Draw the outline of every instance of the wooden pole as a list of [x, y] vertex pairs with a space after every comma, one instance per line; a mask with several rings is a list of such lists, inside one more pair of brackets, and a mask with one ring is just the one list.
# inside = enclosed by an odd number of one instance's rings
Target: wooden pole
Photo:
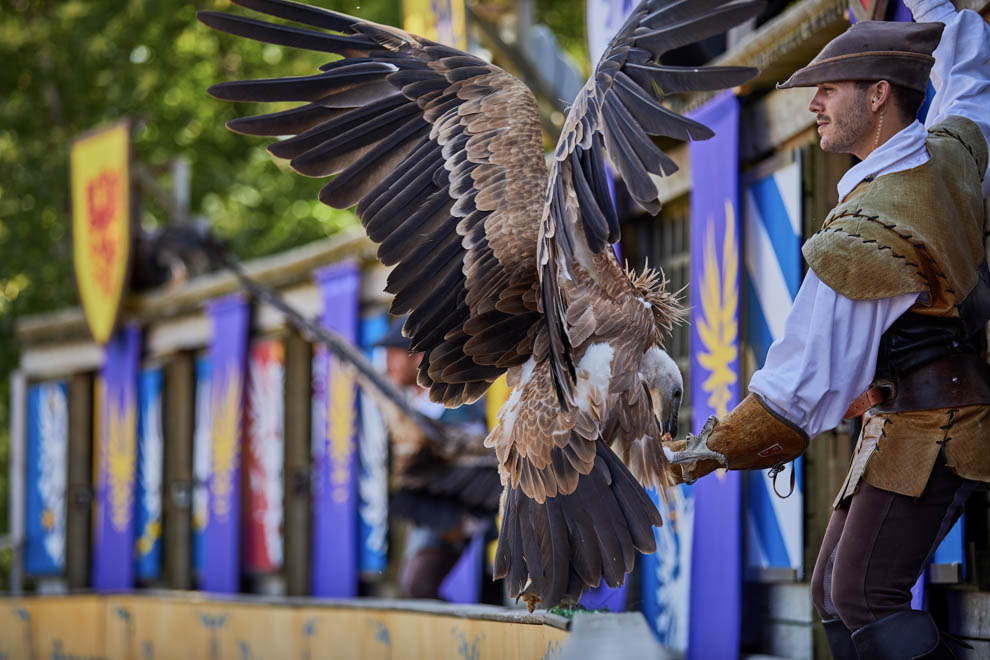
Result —
[[163, 487], [163, 520], [164, 524], [163, 547], [164, 580], [166, 587], [173, 589], [190, 589], [192, 585], [191, 553], [192, 549], [192, 449], [194, 429], [195, 367], [193, 355], [187, 351], [173, 356], [165, 364], [163, 410], [167, 411], [163, 418], [163, 426], [165, 445]]
[[311, 417], [312, 347], [298, 331], [290, 329], [285, 339], [284, 438], [284, 572], [287, 596], [303, 596], [310, 593], [311, 503]]
[[66, 528], [66, 575], [67, 585], [70, 590], [80, 590], [89, 587], [90, 557], [91, 504], [93, 497], [92, 480], [93, 476], [92, 459], [94, 442], [93, 429], [93, 415], [94, 405], [92, 372], [76, 373], [69, 379], [69, 427], [67, 469]]

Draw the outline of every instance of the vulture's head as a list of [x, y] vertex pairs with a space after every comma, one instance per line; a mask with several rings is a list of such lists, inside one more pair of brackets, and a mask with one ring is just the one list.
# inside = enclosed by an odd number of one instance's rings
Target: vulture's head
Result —
[[654, 414], [663, 434], [670, 434], [671, 439], [677, 435], [677, 420], [683, 394], [683, 379], [681, 373], [672, 358], [658, 346], [654, 345], [645, 352], [640, 374], [644, 385], [651, 398]]

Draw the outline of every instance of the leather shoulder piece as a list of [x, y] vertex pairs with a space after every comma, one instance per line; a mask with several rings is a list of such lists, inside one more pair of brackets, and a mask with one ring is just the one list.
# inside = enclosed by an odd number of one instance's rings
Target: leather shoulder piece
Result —
[[929, 139], [938, 141], [947, 140], [955, 140], [968, 152], [975, 162], [980, 180], [985, 175], [988, 165], [988, 146], [985, 138], [976, 123], [967, 118], [959, 116], [951, 116], [929, 129]]
[[856, 209], [838, 210], [828, 218], [825, 225], [804, 244], [802, 252], [810, 267], [821, 281], [841, 295], [854, 300], [872, 300], [911, 293], [929, 292], [929, 288], [917, 247], [908, 237], [897, 232], [895, 223], [885, 221], [878, 216], [867, 215]]

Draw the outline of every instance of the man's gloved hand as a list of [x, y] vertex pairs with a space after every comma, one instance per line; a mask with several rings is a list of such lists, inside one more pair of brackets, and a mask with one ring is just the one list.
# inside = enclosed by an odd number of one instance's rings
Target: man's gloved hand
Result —
[[670, 470], [674, 483], [685, 483], [689, 484], [719, 468], [727, 467], [727, 461], [725, 456], [710, 449], [707, 443], [708, 439], [718, 424], [718, 419], [713, 416], [708, 418], [699, 435], [688, 434], [684, 440], [678, 440], [663, 443], [663, 451], [670, 465]]

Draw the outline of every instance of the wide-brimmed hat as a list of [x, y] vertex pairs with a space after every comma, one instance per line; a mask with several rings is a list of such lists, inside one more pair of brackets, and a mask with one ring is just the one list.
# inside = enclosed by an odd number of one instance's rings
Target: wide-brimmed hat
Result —
[[373, 346], [380, 347], [393, 348], [409, 350], [411, 346], [411, 339], [402, 335], [402, 328], [408, 316], [403, 316], [392, 321], [384, 335], [375, 342]]
[[940, 23], [917, 23], [874, 21], [863, 21], [853, 25], [826, 45], [820, 53], [805, 67], [797, 71], [785, 82], [777, 85], [779, 89], [814, 86], [820, 83], [844, 81], [874, 81], [885, 80], [892, 84], [920, 91], [926, 91], [930, 71], [935, 60], [932, 55], [940, 40], [944, 25]]

